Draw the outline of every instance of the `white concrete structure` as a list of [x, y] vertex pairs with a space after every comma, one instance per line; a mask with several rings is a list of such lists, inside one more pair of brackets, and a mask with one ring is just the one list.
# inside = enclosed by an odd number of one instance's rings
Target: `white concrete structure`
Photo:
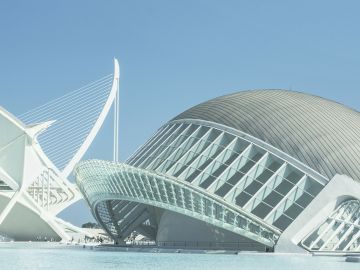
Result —
[[117, 99], [119, 84], [119, 68], [117, 60], [115, 60], [115, 70], [113, 74], [70, 93], [65, 96], [34, 109], [18, 118], [12, 115], [4, 109], [0, 107], [0, 234], [18, 241], [49, 241], [70, 240], [71, 232], [86, 232], [56, 217], [56, 215], [70, 205], [79, 200], [81, 196], [75, 184], [71, 183], [67, 178], [74, 166], [82, 157], [92, 142], [102, 125], [112, 105]]
[[156, 241], [158, 245], [191, 248], [223, 248], [283, 252], [360, 252], [360, 113], [335, 102], [307, 94], [281, 90], [258, 90], [241, 92], [217, 98], [193, 107], [168, 122], [124, 163], [109, 162], [96, 160], [81, 162], [75, 169], [78, 186], [92, 208], [94, 216], [107, 232], [119, 243], [123, 243], [134, 230]]

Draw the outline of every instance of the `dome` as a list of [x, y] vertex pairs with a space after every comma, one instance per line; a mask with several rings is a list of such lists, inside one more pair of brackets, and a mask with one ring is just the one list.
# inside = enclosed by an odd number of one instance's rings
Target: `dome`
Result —
[[336, 174], [345, 174], [356, 180], [360, 181], [360, 113], [339, 103], [316, 96], [303, 93], [284, 90], [255, 90], [251, 91], [244, 91], [216, 98], [197, 105], [189, 109], [177, 116], [172, 120], [191, 119], [205, 120], [230, 127], [255, 137], [279, 149], [330, 179]]

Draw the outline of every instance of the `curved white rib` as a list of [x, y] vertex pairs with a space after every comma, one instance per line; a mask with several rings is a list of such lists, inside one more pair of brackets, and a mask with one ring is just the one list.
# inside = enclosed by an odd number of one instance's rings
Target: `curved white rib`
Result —
[[62, 172], [63, 176], [66, 177], [70, 174], [74, 167], [80, 160], [87, 150], [96, 136], [105, 120], [106, 117], [109, 112], [117, 94], [120, 74], [120, 70], [118, 60], [114, 57], [114, 74], [112, 86], [109, 96], [103, 108], [103, 109], [94, 125], [86, 138], [81, 146], [73, 157], [66, 166]]

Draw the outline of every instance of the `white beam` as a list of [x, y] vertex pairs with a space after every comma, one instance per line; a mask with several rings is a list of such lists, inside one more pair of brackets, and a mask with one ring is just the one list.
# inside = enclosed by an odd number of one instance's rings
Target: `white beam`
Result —
[[1, 225], [8, 215], [10, 211], [11, 211], [15, 204], [16, 204], [17, 200], [22, 192], [20, 191], [16, 191], [13, 195], [4, 209], [1, 213], [0, 216], [0, 225]]

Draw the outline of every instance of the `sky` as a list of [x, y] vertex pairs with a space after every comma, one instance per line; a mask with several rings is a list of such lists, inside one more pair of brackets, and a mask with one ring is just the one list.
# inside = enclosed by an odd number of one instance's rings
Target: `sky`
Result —
[[[52, 1], [2, 0], [0, 4], [0, 105], [15, 115], [20, 114], [113, 72], [113, 57], [119, 58], [121, 71], [120, 86], [120, 159], [124, 160], [151, 136], [159, 127], [178, 114], [194, 105], [215, 97], [243, 90], [274, 88], [294, 90], [321, 96], [360, 110], [360, 1], [318, 1], [200, 0], [162, 0]], [[112, 159], [112, 119], [110, 115], [84, 158]], [[61, 217], [78, 225], [92, 219], [89, 209], [83, 201], [60, 213]]]

